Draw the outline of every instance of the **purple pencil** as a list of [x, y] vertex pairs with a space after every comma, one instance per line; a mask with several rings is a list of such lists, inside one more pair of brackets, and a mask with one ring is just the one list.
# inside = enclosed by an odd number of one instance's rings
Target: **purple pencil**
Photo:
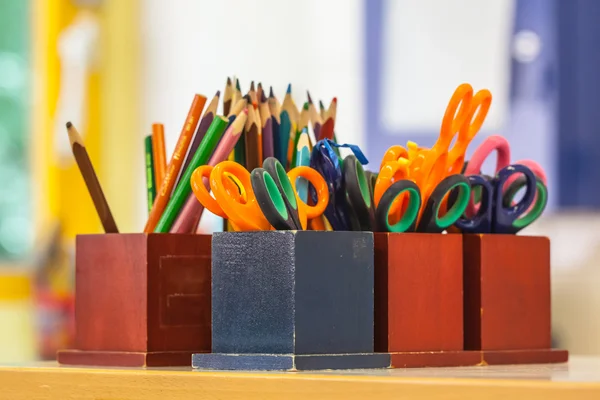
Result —
[[262, 142], [262, 151], [263, 159], [261, 162], [265, 159], [269, 157], [274, 157], [274, 149], [273, 128], [271, 114], [267, 99], [263, 91], [262, 96], [260, 103], [259, 110], [261, 120]]
[[[233, 150], [240, 137], [247, 118], [248, 111], [245, 108], [236, 118], [226, 131], [210, 159], [207, 165], [214, 166], [227, 159], [229, 155]], [[192, 193], [188, 198], [172, 227], [170, 233], [192, 233], [196, 231], [198, 225], [204, 208]], [[208, 179], [204, 179], [204, 183], [208, 190], [210, 190]]]

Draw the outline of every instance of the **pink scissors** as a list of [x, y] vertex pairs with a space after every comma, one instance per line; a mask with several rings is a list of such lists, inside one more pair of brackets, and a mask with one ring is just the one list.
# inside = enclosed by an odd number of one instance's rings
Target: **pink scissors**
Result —
[[[464, 171], [464, 175], [477, 175], [481, 173], [481, 169], [484, 162], [492, 152], [497, 151], [497, 161], [494, 175], [504, 168], [511, 164], [510, 159], [510, 145], [506, 138], [499, 135], [493, 135], [486, 138], [482, 144], [477, 148], [469, 160]], [[521, 160], [514, 163], [526, 166], [533, 172], [535, 176], [543, 182], [547, 187], [547, 178], [544, 170], [538, 163], [532, 160]], [[477, 213], [478, 207], [471, 201], [467, 209], [467, 213]], [[505, 189], [518, 178], [515, 174], [504, 185]]]

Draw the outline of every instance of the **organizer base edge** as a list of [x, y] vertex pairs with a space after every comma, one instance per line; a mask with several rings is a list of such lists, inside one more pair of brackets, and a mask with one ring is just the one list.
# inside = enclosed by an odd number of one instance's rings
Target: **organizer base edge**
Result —
[[68, 349], [70, 350], [61, 350], [57, 352], [57, 360], [59, 364], [68, 365], [103, 366], [130, 367], [157, 367], [180, 366], [190, 366], [192, 355], [199, 352], [195, 351], [169, 351], [147, 352], [106, 351], [89, 351]]
[[388, 353], [335, 354], [296, 355], [292, 354], [232, 354], [202, 353], [192, 355], [192, 367], [197, 370], [243, 370], [266, 371], [288, 371], [338, 369], [378, 369], [390, 367], [390, 357]]
[[416, 368], [439, 367], [477, 366], [494, 365], [521, 364], [536, 364], [563, 363], [568, 361], [568, 351], [555, 349], [530, 349], [526, 350], [489, 350], [481, 351], [477, 350], [465, 351], [444, 351], [436, 352], [432, 351], [424, 352], [390, 352], [392, 368]]

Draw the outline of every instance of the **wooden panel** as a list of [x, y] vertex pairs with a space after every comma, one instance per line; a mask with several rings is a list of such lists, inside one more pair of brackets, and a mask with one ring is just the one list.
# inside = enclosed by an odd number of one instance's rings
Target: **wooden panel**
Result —
[[550, 244], [548, 238], [510, 235], [464, 235], [465, 313], [465, 345], [468, 350], [506, 350], [521, 349], [525, 350], [546, 349], [551, 348], [550, 293]]
[[453, 234], [389, 233], [375, 233], [376, 306], [381, 308], [376, 310], [376, 324], [375, 329], [376, 351], [403, 352], [463, 350], [462, 255], [462, 236]]
[[76, 342], [77, 349], [82, 350], [145, 351], [147, 344], [146, 316], [147, 300], [146, 235], [139, 234], [107, 235], [81, 235], [77, 237], [76, 248], [76, 300], [75, 304]]

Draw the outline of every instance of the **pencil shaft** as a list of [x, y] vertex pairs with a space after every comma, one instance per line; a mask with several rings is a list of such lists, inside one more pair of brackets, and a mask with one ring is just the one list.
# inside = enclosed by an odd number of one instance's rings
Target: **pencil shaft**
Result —
[[194, 99], [174, 151], [173, 156], [168, 164], [164, 180], [161, 184], [154, 204], [143, 232], [148, 233], [153, 232], [168, 202], [170, 195], [182, 166], [183, 160], [188, 149], [195, 129], [206, 101], [206, 97], [199, 95], [195, 95]]
[[158, 186], [162, 184], [166, 171], [166, 152], [164, 128], [163, 124], [152, 124], [152, 145], [154, 168], [154, 173], [156, 185], [154, 186]]
[[190, 163], [192, 158], [206, 134], [208, 130], [214, 119], [214, 114], [211, 112], [204, 116], [199, 123], [198, 128], [191, 143], [186, 159], [181, 170], [184, 171], [186, 170]]
[[73, 154], [81, 172], [101, 222], [106, 233], [119, 233], [117, 226], [103, 192], [88, 154], [84, 146], [78, 143], [73, 143], [72, 148]]
[[148, 208], [148, 212], [150, 212], [152, 208], [156, 194], [156, 187], [154, 174], [153, 157], [152, 140], [152, 136], [148, 135], [145, 139], [145, 154], [146, 172], [147, 194]]
[[[204, 209], [201, 203], [192, 195], [190, 195], [171, 229], [170, 233], [193, 233], [197, 229]], [[241, 137], [241, 132], [236, 132], [234, 126], [230, 125], [220, 141], [217, 147], [208, 162], [209, 165], [214, 167], [219, 163], [227, 159], [228, 155], [231, 153]], [[210, 190], [208, 179], [203, 180], [207, 190]]]
[[190, 179], [194, 170], [208, 161], [225, 129], [227, 124], [227, 119], [220, 117], [214, 119], [200, 145], [194, 154], [189, 166], [183, 173], [180, 183], [176, 188], [163, 213], [155, 228], [154, 232], [159, 233], [169, 232], [173, 222], [181, 210], [183, 204], [191, 193], [191, 188]]
[[266, 158], [274, 156], [274, 147], [273, 126], [273, 122], [271, 118], [269, 118], [263, 127], [262, 132], [262, 160], [266, 159]]
[[254, 122], [244, 134], [245, 136], [245, 142], [246, 168], [249, 172], [257, 168], [261, 167], [263, 161], [260, 159], [259, 146], [260, 142], [259, 140], [258, 127]]

